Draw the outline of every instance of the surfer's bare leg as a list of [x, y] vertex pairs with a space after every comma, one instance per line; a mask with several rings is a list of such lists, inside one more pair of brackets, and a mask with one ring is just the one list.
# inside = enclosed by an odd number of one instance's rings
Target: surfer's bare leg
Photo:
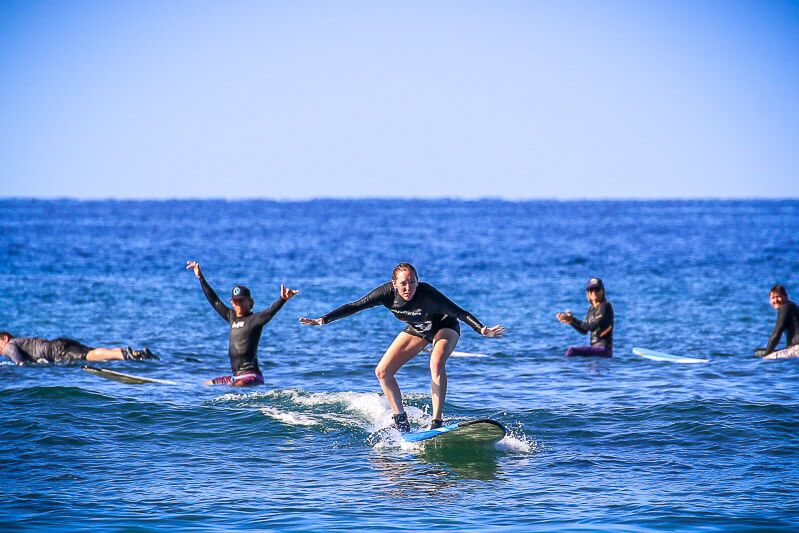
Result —
[[95, 348], [86, 353], [86, 360], [90, 361], [124, 360], [124, 355], [121, 348]]
[[400, 368], [414, 357], [428, 344], [426, 340], [401, 331], [382, 357], [375, 370], [375, 374], [388, 401], [394, 414], [403, 413], [402, 396], [400, 388], [394, 376]]
[[459, 338], [459, 334], [453, 329], [445, 328], [438, 331], [435, 336], [430, 361], [432, 410], [433, 408], [432, 418], [435, 420], [443, 420], [443, 410], [447, 389], [447, 384], [446, 363], [449, 357], [457, 345]]

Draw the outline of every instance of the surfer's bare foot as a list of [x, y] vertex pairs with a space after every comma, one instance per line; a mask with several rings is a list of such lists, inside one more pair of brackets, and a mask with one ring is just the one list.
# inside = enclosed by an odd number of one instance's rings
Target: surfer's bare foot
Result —
[[159, 360], [160, 358], [149, 349], [145, 347], [144, 349], [140, 350], [134, 350], [129, 347], [123, 349], [123, 352], [125, 359], [142, 360]]

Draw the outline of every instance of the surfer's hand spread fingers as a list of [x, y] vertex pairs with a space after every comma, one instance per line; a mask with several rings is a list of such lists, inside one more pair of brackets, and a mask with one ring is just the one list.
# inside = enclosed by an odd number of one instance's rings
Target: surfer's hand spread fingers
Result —
[[574, 318], [572, 314], [568, 309], [565, 313], [558, 313], [556, 314], [556, 318], [562, 323], [567, 324], [571, 324], [574, 320]]
[[499, 337], [503, 335], [506, 331], [505, 327], [501, 324], [491, 328], [483, 327], [481, 334], [486, 337], [492, 338], [493, 337]]
[[304, 317], [301, 317], [299, 320], [302, 325], [313, 325], [311, 326], [323, 325], [323, 320], [322, 318], [318, 318], [312, 319]]
[[281, 284], [280, 292], [280, 296], [282, 300], [287, 301], [297, 294], [300, 290], [295, 290], [288, 288]]
[[202, 277], [202, 273], [201, 270], [200, 265], [198, 262], [194, 261], [187, 261], [186, 269], [193, 269], [195, 275], [198, 279]]

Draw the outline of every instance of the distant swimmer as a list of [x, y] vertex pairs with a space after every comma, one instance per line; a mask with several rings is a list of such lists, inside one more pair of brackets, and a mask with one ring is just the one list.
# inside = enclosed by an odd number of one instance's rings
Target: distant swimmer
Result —
[[393, 412], [394, 423], [401, 432], [409, 432], [410, 426], [402, 402], [402, 395], [395, 377], [400, 368], [418, 354], [429, 343], [433, 344], [430, 361], [433, 412], [432, 429], [443, 426], [443, 409], [447, 388], [446, 361], [455, 348], [460, 336], [460, 319], [481, 335], [489, 338], [502, 336], [506, 330], [501, 324], [489, 329], [470, 313], [461, 308], [432, 286], [419, 280], [416, 269], [410, 263], [401, 263], [394, 268], [391, 281], [379, 286], [359, 300], [344, 305], [319, 318], [299, 318], [303, 325], [324, 325], [366, 309], [381, 305], [389, 309], [397, 319], [409, 325], [398, 335], [384, 354], [376, 368], [375, 372]]
[[556, 317], [561, 323], [568, 324], [582, 334], [590, 333], [590, 346], [573, 346], [568, 348], [565, 354], [567, 356], [594, 356], [611, 357], [613, 352], [614, 309], [611, 303], [607, 301], [603, 281], [599, 278], [590, 278], [586, 287], [586, 297], [591, 305], [584, 321], [578, 319], [568, 310], [564, 313], [557, 313]]
[[[776, 284], [770, 289], [769, 296], [770, 305], [778, 312], [775, 326], [769, 338], [765, 351], [765, 359], [773, 359], [794, 358], [799, 357], [799, 306], [789, 299], [787, 290], [781, 284]], [[775, 350], [784, 332], [787, 346], [780, 351]]]
[[263, 328], [283, 306], [286, 302], [299, 292], [281, 285], [279, 298], [267, 309], [256, 313], [251, 312], [255, 303], [248, 288], [239, 284], [233, 287], [231, 297], [232, 309], [228, 308], [220, 299], [204, 278], [199, 263], [188, 260], [186, 268], [193, 270], [200, 283], [207, 300], [223, 319], [230, 323], [229, 356], [233, 375], [214, 378], [203, 383], [209, 385], [253, 386], [264, 384], [264, 379], [258, 363], [257, 350]]
[[159, 358], [148, 349], [134, 350], [130, 347], [118, 348], [92, 348], [70, 338], [59, 338], [51, 340], [35, 337], [15, 337], [7, 332], [0, 332], [0, 353], [18, 365], [33, 364], [59, 364], [77, 361], [143, 360]]

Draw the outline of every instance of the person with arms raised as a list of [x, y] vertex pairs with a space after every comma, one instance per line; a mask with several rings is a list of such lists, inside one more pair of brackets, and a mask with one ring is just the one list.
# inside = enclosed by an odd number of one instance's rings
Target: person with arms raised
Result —
[[199, 280], [204, 294], [211, 305], [222, 318], [230, 324], [229, 353], [232, 375], [215, 378], [203, 383], [211, 385], [254, 386], [264, 384], [264, 379], [258, 363], [257, 351], [263, 328], [283, 306], [288, 301], [300, 291], [290, 289], [281, 284], [279, 297], [269, 308], [253, 314], [254, 301], [248, 287], [241, 285], [234, 286], [231, 295], [231, 302], [233, 309], [227, 308], [204, 278], [199, 262], [188, 260], [186, 268], [191, 269]]

